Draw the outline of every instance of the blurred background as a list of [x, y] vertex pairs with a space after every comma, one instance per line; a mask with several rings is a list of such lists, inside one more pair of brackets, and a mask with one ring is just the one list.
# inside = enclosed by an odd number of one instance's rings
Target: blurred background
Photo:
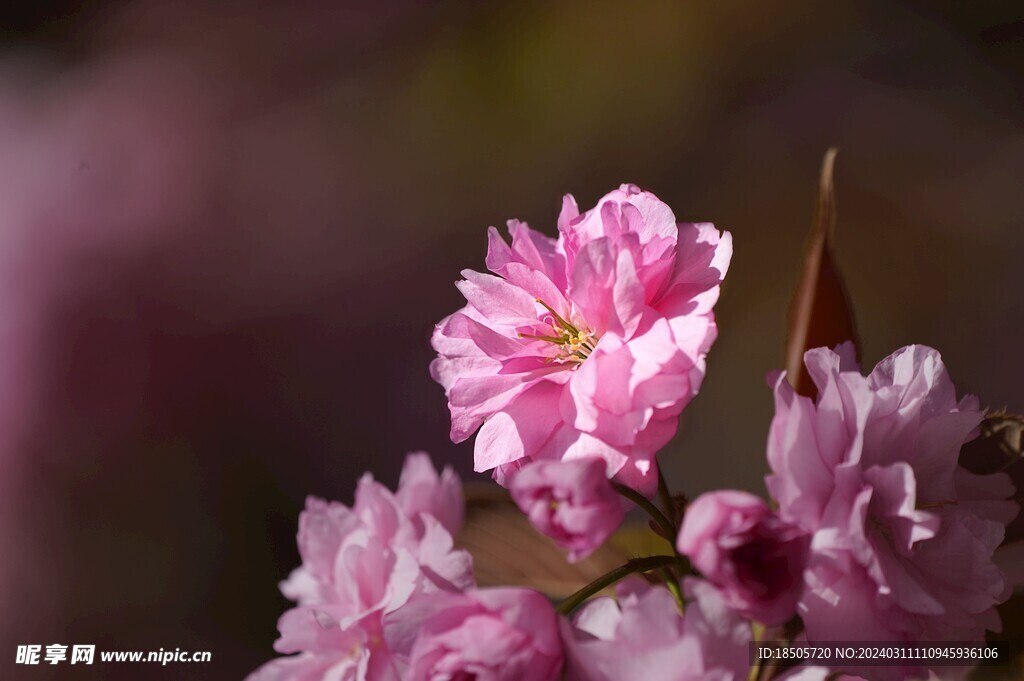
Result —
[[[726, 485], [763, 493], [764, 441], [772, 406], [764, 376], [781, 363], [787, 301], [800, 273], [803, 242], [812, 218], [820, 158], [829, 145], [839, 146], [837, 250], [857, 314], [866, 365], [911, 341], [939, 347], [959, 388], [994, 406], [1024, 411], [1021, 185], [1024, 177], [1024, 16], [1019, 3], [889, 2], [446, 2], [181, 2], [40, 1], [0, 9], [0, 670], [0, 678], [239, 679], [271, 656], [277, 618], [286, 605], [275, 586], [298, 562], [294, 527], [306, 493], [349, 501], [356, 478], [367, 468], [391, 486], [406, 451], [423, 448], [471, 478], [472, 443], [451, 445], [443, 391], [428, 377], [431, 326], [462, 303], [453, 284], [462, 268], [484, 269], [485, 229], [515, 216], [552, 235], [562, 193], [572, 192], [586, 208], [623, 181], [652, 190], [684, 220], [709, 220], [734, 232], [736, 253], [718, 310], [720, 333], [703, 390], [662, 459], [672, 486], [691, 494]], [[195, 665], [14, 666], [16, 644], [91, 643], [108, 650], [210, 650], [214, 661]]]

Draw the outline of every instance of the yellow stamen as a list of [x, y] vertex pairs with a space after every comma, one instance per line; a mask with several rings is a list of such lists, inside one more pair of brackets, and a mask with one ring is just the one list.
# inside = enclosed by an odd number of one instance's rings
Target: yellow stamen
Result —
[[570, 362], [579, 365], [594, 351], [598, 340], [591, 331], [581, 329], [569, 322], [555, 311], [552, 307], [539, 299], [534, 299], [550, 313], [553, 319], [551, 326], [555, 333], [554, 335], [517, 333], [520, 338], [533, 338], [554, 344], [563, 348], [564, 354], [559, 357], [550, 357], [545, 360], [546, 363], [563, 363]]

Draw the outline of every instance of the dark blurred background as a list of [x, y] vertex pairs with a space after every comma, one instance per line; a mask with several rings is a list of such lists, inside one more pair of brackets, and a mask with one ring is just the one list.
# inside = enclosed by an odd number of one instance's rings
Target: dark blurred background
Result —
[[[977, 393], [986, 404], [1024, 410], [1021, 186], [1024, 175], [1024, 21], [1020, 3], [836, 2], [314, 2], [296, 2], [36, 2], [0, 9], [0, 671], [0, 678], [238, 679], [272, 655], [276, 619], [286, 605], [275, 586], [298, 562], [294, 525], [307, 492], [349, 502], [356, 477], [368, 468], [390, 485], [407, 450], [422, 448], [471, 477], [472, 444], [451, 445], [443, 391], [428, 376], [431, 325], [461, 304], [454, 282], [462, 268], [484, 269], [485, 229], [515, 216], [552, 235], [562, 193], [573, 192], [584, 207], [621, 182], [638, 183], [668, 202], [681, 220], [708, 220], [734, 232], [736, 253], [718, 310], [720, 330], [702, 394], [685, 412], [680, 434], [662, 457], [671, 483], [691, 494], [724, 485], [762, 492], [765, 435], [772, 411], [764, 374], [781, 364], [785, 314], [812, 215], [819, 161], [827, 146], [838, 145], [838, 254], [856, 309], [867, 365], [910, 341], [940, 348], [960, 389]], [[15, 645], [60, 643], [114, 650], [211, 650], [213, 663], [192, 665], [14, 666]]]

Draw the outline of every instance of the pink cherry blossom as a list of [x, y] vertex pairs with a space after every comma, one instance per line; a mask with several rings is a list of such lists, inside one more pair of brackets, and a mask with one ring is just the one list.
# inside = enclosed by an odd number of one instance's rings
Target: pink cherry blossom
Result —
[[465, 270], [458, 286], [468, 304], [436, 325], [431, 344], [439, 354], [430, 367], [433, 376], [445, 389], [451, 415], [451, 439], [461, 443], [477, 431], [474, 466], [479, 472], [495, 469], [495, 477], [505, 485], [507, 475], [530, 459], [568, 459], [597, 456], [605, 460], [607, 474], [651, 497], [656, 489], [656, 452], [675, 435], [679, 414], [700, 388], [705, 372], [705, 357], [716, 337], [713, 309], [732, 254], [732, 237], [708, 224], [677, 223], [671, 209], [654, 196], [629, 184], [604, 196], [593, 209], [581, 215], [573, 198], [566, 195], [558, 221], [559, 238], [550, 238], [515, 220], [508, 222], [511, 246], [491, 227], [486, 264], [492, 275]]
[[[992, 557], [1018, 507], [1007, 500], [1014, 488], [1005, 474], [982, 476], [971, 474], [957, 464], [961, 445], [972, 438], [983, 415], [974, 396], [957, 401], [955, 390], [937, 351], [920, 345], [903, 348], [879, 363], [867, 378], [859, 374], [849, 343], [832, 351], [822, 348], [806, 352], [805, 363], [819, 391], [816, 402], [795, 394], [781, 374], [774, 379], [776, 412], [768, 441], [768, 457], [773, 473], [766, 481], [783, 517], [814, 533], [805, 591], [799, 606], [809, 640], [980, 640], [987, 629], [997, 631], [1001, 622], [994, 607], [1008, 596], [1008, 586]], [[899, 677], [903, 672], [894, 668], [872, 668], [873, 677]]]
[[746, 616], [769, 625], [782, 624], [795, 614], [797, 601], [802, 591], [804, 570], [811, 535], [795, 525], [784, 521], [771, 511], [760, 498], [745, 492], [726, 490], [701, 495], [688, 506], [676, 546], [707, 579], [720, 589], [726, 602]]
[[[456, 528], [462, 516], [460, 484], [450, 469], [438, 476], [424, 454], [413, 454], [407, 459], [397, 495], [366, 475], [359, 481], [353, 507], [310, 497], [299, 521], [298, 545], [302, 563], [281, 586], [282, 594], [299, 604], [279, 619], [280, 636], [274, 647], [281, 654], [301, 653], [294, 657], [272, 661], [250, 676], [250, 681], [333, 679], [344, 681], [398, 681], [397, 670], [384, 641], [385, 618], [414, 599], [442, 591], [456, 591], [474, 586], [471, 557], [464, 551], [453, 549], [453, 538], [442, 522], [424, 510], [439, 509]], [[427, 490], [433, 489], [434, 500], [426, 502]]]
[[563, 661], [562, 645], [559, 637], [558, 618], [550, 602], [539, 593], [522, 588], [491, 588], [471, 590], [461, 594], [440, 592], [412, 602], [392, 615], [387, 632], [388, 644], [402, 667], [402, 681], [426, 681], [474, 679], [481, 681], [554, 681], [560, 677]]
[[528, 464], [511, 478], [510, 494], [536, 528], [569, 552], [569, 562], [575, 562], [588, 556], [606, 540], [621, 524], [625, 512], [623, 500], [615, 491], [605, 475], [605, 465], [602, 459], [591, 458], [566, 461], [539, 461]]
[[591, 600], [575, 616], [571, 625], [563, 620], [562, 629], [565, 644], [568, 681], [621, 681], [625, 679], [643, 679], [647, 681], [693, 681], [702, 680], [730, 681], [746, 679], [749, 668], [747, 645], [751, 638], [750, 624], [728, 607], [718, 590], [707, 582], [692, 578], [685, 579], [684, 592], [691, 601], [687, 604], [685, 617], [681, 615], [675, 599], [666, 588], [650, 585], [638, 577], [620, 583], [616, 589], [617, 599], [602, 597]]

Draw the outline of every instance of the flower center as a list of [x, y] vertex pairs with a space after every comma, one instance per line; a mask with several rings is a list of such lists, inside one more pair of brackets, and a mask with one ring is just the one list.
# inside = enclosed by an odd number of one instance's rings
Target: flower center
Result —
[[535, 299], [538, 303], [547, 309], [550, 314], [550, 318], [545, 318], [553, 329], [553, 334], [517, 334], [522, 338], [533, 338], [545, 341], [559, 346], [562, 352], [560, 356], [549, 358], [548, 362], [563, 363], [571, 363], [578, 367], [594, 350], [599, 339], [589, 329], [579, 328], [566, 320], [551, 307], [540, 299]]

